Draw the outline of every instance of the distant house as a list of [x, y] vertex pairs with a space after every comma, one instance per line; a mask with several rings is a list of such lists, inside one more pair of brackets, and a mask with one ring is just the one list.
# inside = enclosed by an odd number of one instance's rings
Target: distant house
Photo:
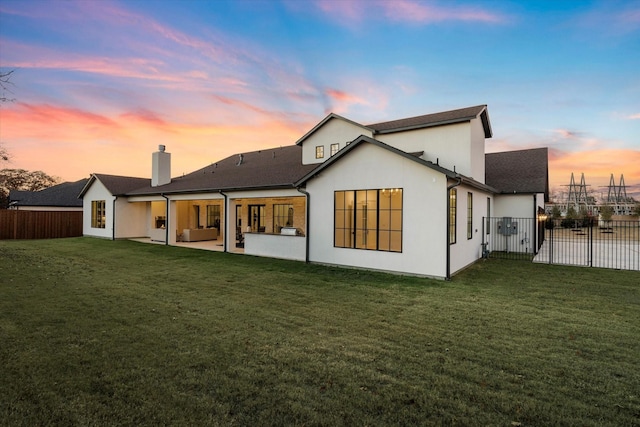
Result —
[[145, 238], [171, 245], [197, 241], [211, 242], [211, 248], [224, 251], [418, 275], [446, 278], [482, 257], [483, 217], [533, 217], [548, 197], [547, 149], [541, 149], [485, 154], [485, 139], [493, 137], [487, 106], [472, 107], [374, 124], [364, 125], [331, 113], [299, 139], [294, 145], [234, 155], [181, 177], [171, 179], [170, 156], [162, 146], [152, 157], [152, 179], [144, 179], [94, 174], [81, 192], [85, 214], [84, 235], [111, 238]]
[[83, 208], [82, 201], [78, 196], [88, 181], [88, 178], [74, 182], [67, 182], [37, 191], [25, 191], [11, 190], [9, 194], [9, 209], [0, 211], [0, 239], [42, 239], [72, 237], [82, 236], [83, 232], [82, 222], [83, 216]]
[[79, 194], [86, 184], [89, 179], [83, 179], [75, 182], [66, 182], [38, 191], [31, 191], [11, 190], [9, 194], [9, 209], [37, 211], [83, 211], [82, 200], [78, 198]]

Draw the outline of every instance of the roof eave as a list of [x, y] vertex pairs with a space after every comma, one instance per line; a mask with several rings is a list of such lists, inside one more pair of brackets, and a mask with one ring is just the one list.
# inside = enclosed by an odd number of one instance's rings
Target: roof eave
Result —
[[288, 183], [290, 184], [266, 185], [259, 186], [258, 185], [235, 187], [218, 187], [184, 190], [176, 190], [160, 191], [140, 193], [130, 193], [124, 194], [124, 196], [131, 197], [138, 197], [162, 195], [188, 194], [207, 193], [229, 192], [238, 191], [267, 190], [295, 189], [294, 183]]

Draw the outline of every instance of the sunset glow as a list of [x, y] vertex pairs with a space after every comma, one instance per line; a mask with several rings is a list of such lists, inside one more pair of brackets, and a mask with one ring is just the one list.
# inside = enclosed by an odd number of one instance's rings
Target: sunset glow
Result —
[[0, 143], [12, 154], [12, 162], [1, 167], [40, 170], [70, 182], [98, 173], [149, 177], [151, 153], [162, 143], [172, 155], [174, 177], [236, 153], [292, 144], [331, 111], [364, 124], [487, 103], [495, 138], [487, 140], [487, 152], [549, 146], [550, 186], [560, 192], [573, 172], [578, 179], [582, 173], [595, 193], [624, 174], [628, 193], [640, 199], [640, 3], [636, 1], [548, 2], [400, 0], [396, 1], [199, 1], [84, 1], [4, 0], [0, 5], [0, 66], [3, 72], [16, 70], [2, 95], [16, 100], [0, 104]]

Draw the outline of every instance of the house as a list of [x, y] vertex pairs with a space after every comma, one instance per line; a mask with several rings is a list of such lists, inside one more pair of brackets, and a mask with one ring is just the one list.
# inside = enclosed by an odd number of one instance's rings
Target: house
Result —
[[86, 184], [89, 179], [84, 179], [74, 182], [67, 182], [63, 183], [37, 191], [10, 190], [9, 195], [9, 209], [37, 211], [78, 211], [82, 212], [83, 208], [82, 202], [78, 197], [82, 189]]
[[[94, 174], [81, 193], [86, 216], [84, 235], [111, 238], [145, 238], [171, 245], [193, 240], [214, 242], [215, 249], [231, 252], [442, 278], [447, 278], [482, 257], [485, 238], [484, 217], [533, 217], [548, 197], [547, 151], [543, 149], [485, 154], [485, 139], [493, 137], [486, 104], [472, 107], [380, 123], [364, 125], [332, 113], [323, 119], [293, 145], [235, 155], [181, 177], [171, 178], [169, 154], [162, 145], [152, 156], [152, 180]], [[509, 238], [517, 238], [521, 230], [514, 229]]]
[[85, 179], [74, 182], [67, 182], [37, 191], [27, 191], [11, 190], [9, 194], [9, 209], [0, 211], [0, 239], [40, 239], [74, 237], [81, 236], [83, 232], [82, 222], [83, 216], [83, 208], [82, 201], [78, 199], [78, 195], [89, 180]]

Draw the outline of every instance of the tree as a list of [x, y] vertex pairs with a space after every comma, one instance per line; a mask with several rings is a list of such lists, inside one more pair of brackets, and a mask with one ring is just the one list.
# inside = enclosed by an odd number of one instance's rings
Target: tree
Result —
[[[5, 95], [5, 91], [9, 91], [7, 87], [8, 85], [13, 84], [10, 80], [12, 74], [14, 70], [6, 72], [0, 72], [0, 90], [3, 92], [0, 96], [0, 102], [4, 102], [13, 101], [13, 99], [7, 98]], [[0, 164], [4, 162], [9, 162], [10, 158], [8, 151], [3, 147], [0, 140]]]
[[2, 169], [0, 172], [0, 208], [7, 208], [9, 193], [11, 190], [36, 191], [44, 189], [57, 184], [61, 181], [59, 178], [50, 176], [42, 171], [29, 171], [22, 169]]
[[0, 102], [7, 102], [15, 100], [12, 98], [8, 98], [5, 94], [5, 92], [12, 92], [7, 87], [14, 84], [10, 80], [14, 70], [10, 70], [12, 71], [4, 72], [5, 71], [0, 72], [0, 89], [2, 92], [0, 95]]
[[9, 162], [10, 158], [8, 151], [1, 145], [1, 141], [0, 143], [0, 164], [4, 162]]
[[608, 228], [608, 226], [614, 213], [614, 209], [611, 205], [607, 204], [600, 206], [599, 211], [600, 216], [602, 220]]

